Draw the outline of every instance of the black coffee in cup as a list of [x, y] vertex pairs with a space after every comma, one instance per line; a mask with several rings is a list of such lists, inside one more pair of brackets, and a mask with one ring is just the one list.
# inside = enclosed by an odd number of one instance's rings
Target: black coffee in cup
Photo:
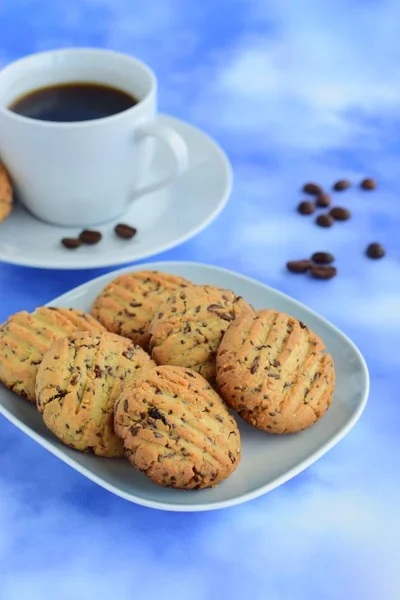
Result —
[[8, 106], [9, 110], [23, 116], [38, 120], [56, 122], [71, 122], [88, 121], [111, 116], [124, 111], [136, 105], [138, 101], [135, 97], [119, 89], [110, 86], [92, 83], [84, 83], [78, 82], [55, 85], [34, 90], [15, 100]]

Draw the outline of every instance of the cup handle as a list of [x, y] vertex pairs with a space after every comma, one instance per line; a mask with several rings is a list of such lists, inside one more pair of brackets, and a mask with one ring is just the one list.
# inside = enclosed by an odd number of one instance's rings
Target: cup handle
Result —
[[138, 197], [155, 191], [166, 186], [183, 173], [187, 169], [189, 161], [188, 147], [182, 137], [172, 128], [157, 121], [142, 123], [136, 130], [136, 135], [138, 139], [148, 137], [152, 137], [165, 145], [168, 149], [174, 161], [172, 171], [165, 177], [159, 181], [140, 188], [134, 192], [134, 200]]

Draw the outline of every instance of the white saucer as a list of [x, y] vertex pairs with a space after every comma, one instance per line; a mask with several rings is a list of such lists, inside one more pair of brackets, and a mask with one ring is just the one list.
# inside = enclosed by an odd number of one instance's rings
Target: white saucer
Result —
[[[65, 249], [59, 241], [64, 237], [75, 237], [79, 232], [79, 228], [64, 228], [40, 222], [21, 206], [17, 204], [10, 217], [0, 224], [0, 261], [34, 267], [64, 269], [81, 269], [111, 266], [140, 260], [167, 250], [193, 237], [213, 221], [226, 204], [231, 191], [232, 175], [230, 164], [224, 152], [211, 138], [201, 131], [177, 119], [162, 114], [161, 121], [175, 128], [184, 138], [189, 148], [190, 159], [188, 171], [173, 184], [163, 190], [143, 197], [135, 201], [126, 214], [114, 221], [95, 228], [103, 232], [103, 240], [95, 246], [85, 246], [72, 250]], [[124, 222], [137, 228], [138, 232], [131, 241], [120, 240], [113, 232], [116, 222]], [[149, 181], [158, 179], [164, 171], [165, 155], [160, 147], [155, 159], [154, 172], [149, 176]]]
[[58, 441], [45, 426], [40, 415], [34, 406], [7, 390], [0, 383], [0, 413], [44, 447], [82, 474], [106, 489], [130, 501], [149, 507], [174, 511], [200, 511], [228, 507], [258, 497], [284, 483], [308, 467], [340, 441], [350, 430], [360, 417], [366, 405], [369, 388], [369, 375], [364, 359], [352, 341], [325, 319], [290, 297], [259, 282], [228, 270], [201, 264], [181, 262], [162, 262], [146, 264], [112, 272], [84, 284], [53, 300], [49, 305], [71, 307], [90, 312], [93, 301], [106, 284], [119, 273], [144, 269], [154, 269], [182, 276], [199, 284], [208, 284], [231, 289], [248, 300], [257, 309], [269, 307], [290, 314], [300, 319], [322, 338], [334, 358], [337, 382], [334, 400], [326, 415], [311, 428], [294, 435], [269, 435], [252, 427], [238, 418], [243, 450], [241, 462], [232, 476], [214, 488], [198, 491], [184, 491], [158, 487], [134, 469], [123, 459], [102, 459], [96, 456], [75, 451]]

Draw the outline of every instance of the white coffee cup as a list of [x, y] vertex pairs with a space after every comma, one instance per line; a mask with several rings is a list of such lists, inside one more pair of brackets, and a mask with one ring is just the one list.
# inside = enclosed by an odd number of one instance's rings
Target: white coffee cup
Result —
[[[52, 51], [32, 55], [12, 63], [0, 72], [0, 157], [9, 171], [19, 198], [29, 211], [40, 219], [57, 225], [84, 226], [102, 223], [122, 215], [131, 201], [142, 195], [166, 186], [186, 169], [188, 160], [187, 146], [178, 133], [158, 121], [156, 112], [157, 82], [154, 74], [145, 64], [129, 56], [108, 50], [82, 48]], [[133, 107], [112, 116], [89, 121], [71, 122], [55, 122], [43, 121], [19, 115], [8, 108], [13, 101], [34, 90], [53, 85], [78, 82], [106, 84], [126, 92], [140, 100]], [[160, 181], [143, 186], [143, 180], [151, 169], [156, 142], [161, 142], [168, 148], [172, 158], [169, 172]]]

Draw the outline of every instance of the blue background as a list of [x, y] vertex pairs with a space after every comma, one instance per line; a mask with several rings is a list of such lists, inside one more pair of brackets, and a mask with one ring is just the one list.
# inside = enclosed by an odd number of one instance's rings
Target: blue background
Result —
[[[399, 197], [400, 55], [399, 38], [400, 4], [395, 0], [242, 0], [141, 1], [121, 0], [2, 0], [0, 7], [0, 66], [29, 52], [59, 47], [93, 45], [128, 52], [148, 61], [160, 77], [160, 109], [192, 122], [217, 138], [231, 157], [235, 173], [234, 193], [225, 211], [212, 226], [193, 240], [156, 258], [202, 261], [230, 268], [257, 278], [308, 304], [349, 334], [364, 353], [371, 372], [372, 386], [369, 404], [359, 424], [335, 449], [297, 478], [264, 497], [238, 507], [212, 513], [174, 514], [143, 509], [117, 498], [83, 478], [0, 418], [0, 600], [43, 599], [169, 599], [336, 600], [396, 600], [400, 597], [400, 516], [400, 413], [398, 385], [400, 359], [400, 205]], [[41, 271], [0, 264], [0, 322], [13, 312], [33, 308], [104, 271], [73, 272]], [[357, 182], [364, 176], [377, 177], [380, 191], [365, 194], [355, 187], [336, 198], [352, 210], [353, 218], [328, 230], [318, 229], [309, 217], [301, 217], [292, 209], [301, 198], [298, 187], [310, 178], [327, 186], [341, 176]], [[285, 272], [286, 259], [306, 257], [315, 250], [330, 250], [337, 256], [338, 278], [324, 283]], [[368, 261], [363, 252], [370, 241], [380, 241], [388, 250], [383, 261]]]

